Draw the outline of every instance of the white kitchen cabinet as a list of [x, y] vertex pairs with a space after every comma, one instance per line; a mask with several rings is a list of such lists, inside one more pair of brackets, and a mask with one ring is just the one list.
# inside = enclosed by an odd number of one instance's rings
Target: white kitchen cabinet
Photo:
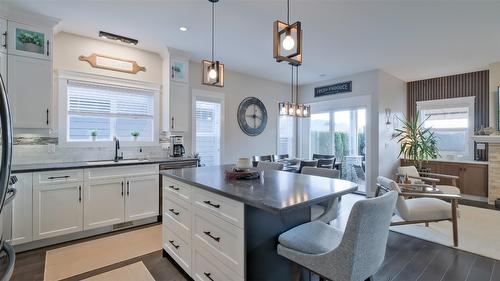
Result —
[[0, 51], [0, 75], [1, 75], [6, 88], [6, 90], [8, 86], [7, 83], [7, 56], [5, 53], [1, 53]]
[[138, 177], [126, 178], [126, 185], [125, 208], [125, 221], [131, 221], [159, 215], [159, 177], [157, 173], [152, 175]]
[[6, 53], [7, 51], [7, 21], [6, 19], [0, 18], [0, 53]]
[[46, 60], [52, 60], [52, 29], [47, 27], [38, 26], [34, 26], [18, 23], [14, 21], [8, 21], [8, 29], [7, 36], [8, 34], [7, 42], [9, 55], [15, 55]]
[[120, 178], [102, 179], [86, 181], [84, 187], [84, 228], [85, 230], [124, 222], [124, 200], [125, 184], [124, 179], [119, 177]]
[[18, 191], [12, 203], [11, 213], [12, 217], [11, 233], [11, 239], [8, 241], [13, 245], [21, 244], [32, 241], [33, 237], [32, 225], [33, 227], [32, 198], [33, 191], [32, 187], [33, 173], [26, 173], [24, 174], [16, 174], [18, 181], [13, 187]]
[[84, 174], [85, 187], [84, 188], [84, 230], [135, 220], [151, 217], [158, 216], [159, 212], [159, 165], [138, 165], [136, 166], [127, 166], [85, 169]]
[[190, 108], [190, 93], [189, 86], [190, 85], [176, 82], [170, 82], [170, 120], [170, 131], [177, 132], [183, 132], [188, 131], [188, 128], [190, 120], [189, 116]]
[[[61, 171], [34, 173], [33, 180], [33, 240], [47, 238], [80, 231], [83, 231], [83, 197], [82, 190], [83, 184], [81, 171], [77, 170], [71, 170], [65, 171]], [[43, 181], [39, 179], [47, 179], [47, 183]]]
[[9, 54], [7, 67], [8, 77], [8, 93], [10, 97], [14, 128], [50, 128], [51, 123], [52, 85], [52, 62], [50, 61], [19, 56]]

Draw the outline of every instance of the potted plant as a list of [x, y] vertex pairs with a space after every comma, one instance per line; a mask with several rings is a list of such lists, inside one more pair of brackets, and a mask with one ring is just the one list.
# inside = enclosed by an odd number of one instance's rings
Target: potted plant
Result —
[[17, 40], [23, 44], [23, 46], [24, 50], [30, 52], [39, 53], [44, 44], [42, 36], [38, 33], [32, 32], [23, 31], [17, 36]]
[[92, 141], [96, 141], [97, 136], [98, 134], [98, 130], [96, 129], [94, 129], [90, 131], [90, 135], [92, 139]]
[[138, 131], [134, 131], [132, 132], [131, 133], [132, 138], [133, 136], [134, 141], [138, 141], [137, 140], [140, 134]]
[[417, 168], [421, 170], [422, 168], [422, 162], [431, 159], [435, 159], [438, 155], [438, 149], [436, 139], [436, 137], [430, 128], [425, 128], [424, 123], [427, 119], [421, 122], [419, 120], [420, 113], [417, 111], [417, 115], [413, 118], [402, 120], [398, 118], [402, 123], [402, 129], [395, 129], [395, 133], [394, 137], [400, 145], [400, 151], [398, 158], [402, 156], [406, 159], [412, 161]]

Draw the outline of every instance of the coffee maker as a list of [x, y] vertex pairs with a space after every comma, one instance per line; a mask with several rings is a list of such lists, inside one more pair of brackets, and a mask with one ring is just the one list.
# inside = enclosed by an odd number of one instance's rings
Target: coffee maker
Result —
[[183, 137], [181, 136], [171, 136], [171, 157], [180, 157], [184, 156], [185, 152], [185, 149], [183, 145]]

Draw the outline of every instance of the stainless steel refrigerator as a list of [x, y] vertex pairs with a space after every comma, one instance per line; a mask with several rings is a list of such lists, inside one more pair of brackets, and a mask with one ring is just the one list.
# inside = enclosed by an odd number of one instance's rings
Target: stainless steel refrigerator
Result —
[[3, 267], [0, 273], [0, 281], [10, 280], [14, 269], [15, 259], [15, 252], [13, 248], [6, 240], [10, 239], [10, 233], [6, 233], [3, 226], [5, 225], [4, 220], [10, 220], [6, 217], [5, 213], [16, 194], [16, 189], [9, 187], [14, 184], [17, 180], [15, 177], [11, 177], [12, 144], [13, 142], [13, 133], [10, 109], [6, 90], [4, 82], [4, 77], [0, 76], [0, 115], [1, 137], [1, 148], [0, 171], [0, 254], [0, 259], [7, 259], [7, 265]]

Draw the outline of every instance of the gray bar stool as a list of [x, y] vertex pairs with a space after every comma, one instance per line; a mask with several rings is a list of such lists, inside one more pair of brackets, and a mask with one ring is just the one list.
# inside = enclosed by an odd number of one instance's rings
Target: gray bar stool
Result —
[[300, 225], [280, 235], [277, 250], [278, 254], [288, 259], [296, 264], [293, 276], [297, 281], [300, 277], [300, 270], [297, 270], [297, 265], [304, 267], [320, 276], [322, 280], [326, 279], [338, 281], [356, 281], [369, 280], [378, 270], [384, 259], [390, 224], [397, 198], [397, 192], [392, 191], [380, 197], [358, 201], [353, 206], [344, 233], [322, 222], [314, 221]]
[[[311, 206], [311, 221], [318, 220], [327, 223], [337, 218], [338, 213], [339, 201], [339, 197], [336, 197], [328, 201], [317, 204]], [[326, 168], [307, 167], [303, 167], [301, 173], [302, 174], [312, 175], [330, 178], [336, 179], [340, 178], [340, 171]]]

